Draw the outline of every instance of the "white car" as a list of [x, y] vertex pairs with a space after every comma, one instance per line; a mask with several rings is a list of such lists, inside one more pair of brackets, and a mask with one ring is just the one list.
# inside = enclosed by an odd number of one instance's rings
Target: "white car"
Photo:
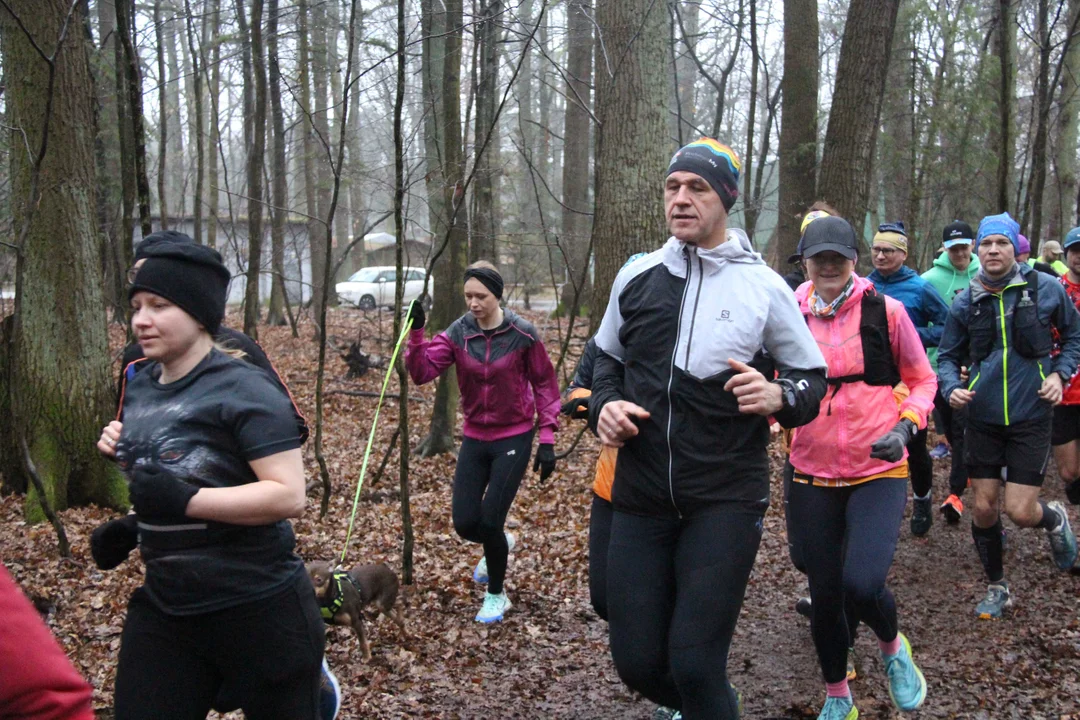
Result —
[[[335, 284], [336, 292], [341, 301], [368, 310], [383, 306], [392, 308], [395, 302], [396, 268], [392, 266], [377, 266], [363, 268], [352, 275], [347, 281]], [[403, 302], [406, 305], [414, 299], [420, 298], [425, 308], [430, 309], [434, 283], [429, 279], [427, 293], [422, 297], [426, 272], [424, 268], [405, 267], [405, 281]]]

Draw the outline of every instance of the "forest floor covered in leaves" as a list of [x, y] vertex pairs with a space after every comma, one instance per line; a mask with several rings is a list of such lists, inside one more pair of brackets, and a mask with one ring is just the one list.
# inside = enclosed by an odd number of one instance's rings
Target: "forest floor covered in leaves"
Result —
[[[650, 718], [654, 706], [630, 692], [620, 683], [607, 650], [606, 628], [588, 604], [587, 527], [596, 440], [587, 434], [546, 485], [529, 473], [509, 517], [509, 527], [518, 537], [506, 584], [514, 605], [503, 623], [485, 627], [472, 620], [484, 593], [470, 577], [481, 550], [454, 535], [449, 511], [454, 456], [411, 460], [412, 515], [415, 527], [415, 584], [401, 588], [410, 639], [384, 618], [368, 625], [374, 658], [365, 664], [351, 630], [330, 628], [328, 657], [344, 688], [343, 718]], [[905, 521], [890, 581], [900, 608], [900, 621], [930, 686], [927, 702], [914, 718], [1080, 718], [1080, 579], [1053, 568], [1043, 531], [1009, 529], [1005, 569], [1017, 604], [1009, 617], [997, 622], [977, 621], [972, 610], [986, 587], [972, 546], [968, 520], [950, 527], [936, 517], [932, 531], [923, 539], [912, 538]], [[127, 598], [142, 579], [142, 564], [135, 554], [117, 570], [102, 573], [92, 564], [88, 544], [92, 529], [116, 513], [100, 508], [75, 508], [60, 513], [73, 548], [74, 560], [61, 560], [50, 525], [25, 526], [20, 495], [0, 498], [0, 559], [30, 596], [48, 611], [47, 621], [74, 663], [95, 688], [94, 703], [101, 717], [110, 717], [116, 660]], [[730, 677], [742, 694], [745, 718], [815, 718], [825, 695], [806, 620], [793, 613], [793, 602], [807, 587], [788, 559], [780, 494], [780, 448], [773, 447], [773, 502], [730, 657]], [[299, 553], [307, 560], [337, 558], [344, 544], [350, 508], [376, 400], [334, 393], [327, 398], [324, 448], [334, 487], [328, 517], [319, 519], [319, 488], [311, 490], [307, 515], [295, 522]], [[400, 572], [402, 535], [395, 452], [381, 481], [369, 483], [397, 425], [396, 400], [383, 410], [346, 564], [385, 562]], [[261, 341], [313, 425], [317, 350], [310, 325], [302, 325], [299, 340], [286, 328], [260, 328]], [[892, 708], [872, 633], [864, 628], [857, 645], [863, 672], [851, 686], [863, 719], [900, 717]], [[331, 312], [331, 333], [344, 345], [362, 333], [365, 352], [390, 355], [391, 316], [340, 309]], [[330, 353], [327, 389], [378, 391], [383, 374], [376, 369], [357, 381], [345, 381], [346, 364]], [[412, 446], [426, 429], [431, 402], [410, 402]], [[558, 357], [557, 323], [527, 312], [546, 335], [552, 358]], [[579, 424], [564, 422], [556, 450], [563, 451], [577, 435]], [[947, 460], [937, 460], [934, 500], [943, 498]], [[1043, 498], [1063, 500], [1060, 482], [1050, 474]], [[304, 449], [310, 481], [318, 477], [312, 440]], [[433, 384], [409, 391], [430, 401]], [[124, 333], [114, 326], [113, 340], [118, 349]], [[1080, 515], [1070, 507], [1074, 527], [1080, 526]]]

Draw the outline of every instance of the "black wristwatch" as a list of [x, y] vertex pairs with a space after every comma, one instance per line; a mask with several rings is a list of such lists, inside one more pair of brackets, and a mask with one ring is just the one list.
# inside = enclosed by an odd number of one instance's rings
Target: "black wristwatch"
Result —
[[795, 384], [791, 380], [780, 378], [774, 382], [781, 388], [782, 394], [782, 404], [784, 409], [790, 409], [795, 407], [797, 397]]

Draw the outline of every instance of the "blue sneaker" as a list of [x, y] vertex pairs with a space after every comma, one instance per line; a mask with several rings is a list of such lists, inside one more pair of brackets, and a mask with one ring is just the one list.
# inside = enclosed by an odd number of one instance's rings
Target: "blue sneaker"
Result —
[[906, 637], [901, 633], [899, 637], [901, 641], [901, 647], [897, 655], [887, 656], [883, 654], [883, 659], [889, 680], [889, 692], [895, 706], [902, 711], [912, 711], [920, 707], [926, 698], [927, 686], [924, 676], [913, 660], [910, 643]]
[[818, 720], [857, 720], [859, 713], [853, 704], [853, 700], [850, 695], [844, 698], [836, 697], [827, 697], [826, 701], [818, 717]]
[[1060, 516], [1061, 521], [1057, 529], [1048, 531], [1048, 536], [1055, 564], [1062, 570], [1070, 570], [1077, 560], [1077, 540], [1071, 528], [1067, 512], [1060, 501], [1054, 501], [1047, 504], [1047, 509], [1055, 512]]
[[989, 585], [986, 597], [976, 606], [976, 613], [979, 619], [999, 619], [1007, 608], [1012, 606], [1011, 595], [1006, 581], [1003, 580]]
[[508, 598], [505, 592], [498, 594], [493, 594], [489, 592], [485, 594], [483, 605], [475, 618], [476, 621], [487, 624], [497, 622], [502, 620], [506, 611], [512, 607], [512, 603]]
[[[488, 584], [489, 578], [486, 556], [480, 558], [474, 570], [473, 577], [474, 582], [481, 584]], [[512, 533], [504, 532], [508, 546], [508, 552], [513, 550], [516, 544], [516, 540]]]
[[322, 663], [322, 682], [319, 695], [319, 714], [320, 720], [335, 720], [340, 710], [341, 704], [341, 696], [340, 685], [336, 677], [329, 668], [324, 655]]
[[944, 442], [939, 442], [934, 448], [929, 451], [930, 458], [941, 459], [949, 457], [952, 454], [949, 448]]

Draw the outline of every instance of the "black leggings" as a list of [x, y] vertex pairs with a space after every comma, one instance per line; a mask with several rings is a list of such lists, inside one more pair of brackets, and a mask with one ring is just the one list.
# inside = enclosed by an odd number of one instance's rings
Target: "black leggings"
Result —
[[762, 514], [725, 508], [714, 508], [681, 520], [637, 516], [614, 511], [608, 561], [608, 603], [611, 650], [619, 675], [629, 687], [663, 706], [679, 709], [688, 720], [725, 720], [738, 718], [737, 699], [726, 674], [728, 652], [761, 537]]
[[967, 422], [967, 409], [954, 410], [939, 392], [935, 396], [935, 408], [941, 417], [946, 436], [951, 446], [951, 464], [949, 480], [950, 492], [958, 497], [962, 497], [967, 486], [968, 476], [966, 465], [964, 459], [964, 435]]
[[591, 507], [589, 529], [589, 588], [591, 604], [599, 617], [604, 620], [608, 620], [607, 583], [608, 556], [614, 510], [612, 504], [594, 493]]
[[808, 573], [812, 602], [812, 634], [826, 682], [839, 682], [846, 676], [846, 651], [850, 646], [848, 620], [845, 616], [845, 600], [857, 612], [859, 620], [867, 624], [882, 641], [890, 642], [897, 637], [897, 613], [894, 597], [885, 584], [893, 559], [906, 501], [906, 480], [902, 478], [881, 478], [857, 485], [837, 488], [821, 487], [795, 482], [790, 486], [789, 525]]
[[[790, 492], [793, 482], [794, 468], [788, 460], [783, 469], [783, 498], [789, 553], [790, 558], [796, 570], [803, 574], [807, 574], [806, 564], [802, 554], [801, 546], [795, 542], [795, 533], [792, 528], [791, 512], [789, 508], [790, 502]], [[850, 598], [845, 598], [845, 614], [848, 624], [849, 647], [853, 647], [857, 636], [858, 624], [858, 615], [853, 606]]]
[[508, 513], [530, 461], [533, 432], [529, 432], [495, 441], [482, 441], [466, 437], [462, 443], [457, 462], [453, 486], [452, 509], [453, 524], [458, 535], [466, 540], [483, 544], [489, 574], [488, 591], [496, 595], [503, 591], [509, 551], [503, 528]]
[[924, 428], [915, 434], [907, 446], [908, 452], [909, 471], [913, 493], [917, 496], [924, 497], [932, 491], [933, 473], [933, 463], [927, 444], [928, 428]]
[[154, 605], [142, 587], [131, 596], [122, 635], [115, 687], [115, 720], [204, 720], [220, 690], [225, 690], [251, 720], [317, 720], [325, 630], [307, 573], [298, 573], [285, 589], [268, 598], [210, 613], [188, 616], [169, 616]]

